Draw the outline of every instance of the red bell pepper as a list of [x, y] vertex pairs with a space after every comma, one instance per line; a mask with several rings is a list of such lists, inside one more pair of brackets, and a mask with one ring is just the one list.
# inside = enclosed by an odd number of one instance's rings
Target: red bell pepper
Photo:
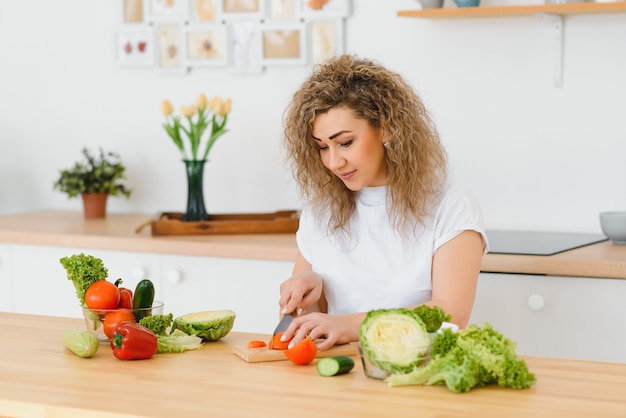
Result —
[[132, 290], [124, 287], [120, 287], [119, 285], [122, 284], [122, 279], [120, 278], [115, 281], [115, 285], [118, 287], [120, 295], [119, 302], [117, 308], [132, 309], [132, 300], [133, 294]]
[[156, 335], [152, 331], [145, 327], [136, 323], [124, 322], [117, 327], [114, 335], [110, 343], [115, 357], [124, 360], [147, 359], [151, 358], [156, 353], [158, 343]]

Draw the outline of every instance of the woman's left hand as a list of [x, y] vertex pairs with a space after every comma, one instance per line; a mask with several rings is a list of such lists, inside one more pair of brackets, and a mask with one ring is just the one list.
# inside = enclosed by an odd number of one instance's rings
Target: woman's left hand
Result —
[[301, 341], [308, 336], [312, 338], [317, 344], [318, 350], [326, 350], [337, 344], [343, 344], [355, 341], [358, 341], [358, 333], [360, 325], [366, 314], [356, 314], [341, 316], [337, 315], [333, 315], [317, 312], [312, 312], [294, 318], [287, 330], [283, 334], [282, 341], [290, 341], [289, 348]]

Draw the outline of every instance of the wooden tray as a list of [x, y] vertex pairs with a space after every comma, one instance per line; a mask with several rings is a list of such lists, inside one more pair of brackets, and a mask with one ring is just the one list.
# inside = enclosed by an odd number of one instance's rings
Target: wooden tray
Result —
[[185, 214], [178, 212], [163, 212], [150, 222], [152, 235], [194, 235], [217, 234], [245, 234], [278, 233], [294, 233], [298, 230], [299, 217], [298, 212], [294, 210], [269, 213], [231, 214], [210, 214], [208, 221], [194, 221], [186, 222], [182, 220]]
[[[235, 346], [233, 350], [236, 355], [249, 363], [287, 360], [283, 350], [279, 350], [269, 349], [268, 347], [256, 348], [247, 348], [247, 346]], [[318, 349], [316, 358], [328, 357], [338, 355], [357, 356], [357, 348], [356, 344], [350, 343], [351, 344], [336, 345], [327, 350], [322, 351]]]

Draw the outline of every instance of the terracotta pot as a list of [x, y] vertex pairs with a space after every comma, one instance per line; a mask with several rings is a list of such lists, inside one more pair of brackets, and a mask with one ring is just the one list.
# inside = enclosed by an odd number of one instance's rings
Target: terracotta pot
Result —
[[85, 193], [81, 195], [83, 201], [84, 215], [85, 219], [93, 219], [102, 218], [106, 217], [106, 209], [107, 199], [109, 195], [108, 193]]

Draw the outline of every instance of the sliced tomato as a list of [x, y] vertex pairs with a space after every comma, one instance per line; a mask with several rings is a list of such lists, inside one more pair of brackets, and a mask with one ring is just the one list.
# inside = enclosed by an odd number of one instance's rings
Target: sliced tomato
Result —
[[252, 340], [248, 342], [247, 347], [250, 348], [262, 348], [267, 346], [267, 345], [264, 341], [256, 340]]
[[284, 350], [288, 349], [289, 341], [284, 342], [279, 339], [283, 336], [283, 332], [279, 332], [272, 337], [269, 343], [269, 348], [271, 349], [280, 350]]
[[291, 348], [287, 349], [285, 352], [286, 357], [294, 363], [300, 365], [306, 365], [311, 363], [315, 358], [317, 354], [317, 348], [314, 341], [309, 337], [308, 337], [303, 340]]

